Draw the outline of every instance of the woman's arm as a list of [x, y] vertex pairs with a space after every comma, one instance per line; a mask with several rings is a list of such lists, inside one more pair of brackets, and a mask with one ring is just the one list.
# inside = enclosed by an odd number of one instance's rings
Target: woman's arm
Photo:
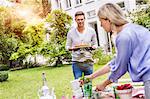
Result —
[[110, 72], [110, 68], [108, 64], [107, 63], [104, 67], [99, 69], [92, 74], [88, 76], [87, 77], [91, 79], [93, 79], [97, 77], [105, 74], [109, 72]]

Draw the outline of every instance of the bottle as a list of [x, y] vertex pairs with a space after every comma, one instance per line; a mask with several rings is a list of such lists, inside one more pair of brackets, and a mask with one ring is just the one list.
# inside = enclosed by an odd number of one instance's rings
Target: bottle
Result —
[[120, 98], [117, 93], [116, 91], [116, 87], [113, 87], [114, 95], [115, 95], [115, 99], [120, 99]]
[[84, 97], [89, 97], [89, 99], [92, 95], [92, 82], [91, 81], [84, 84]]
[[83, 88], [83, 94], [84, 98], [88, 98], [87, 99], [91, 97], [92, 95], [92, 82], [88, 77], [87, 79], [84, 75], [84, 73], [82, 73], [81, 81], [82, 79], [84, 83]]
[[48, 88], [46, 79], [46, 75], [43, 71], [42, 76], [43, 85], [42, 88], [42, 92], [43, 96], [48, 96], [46, 97], [50, 96], [49, 88]]
[[54, 99], [56, 99], [56, 96], [54, 92], [54, 88], [52, 88], [51, 94], [53, 98]]

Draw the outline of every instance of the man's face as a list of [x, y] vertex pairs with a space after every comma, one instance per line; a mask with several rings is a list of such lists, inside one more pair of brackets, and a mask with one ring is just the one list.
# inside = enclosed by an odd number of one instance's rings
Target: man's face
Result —
[[75, 21], [76, 21], [78, 27], [83, 27], [84, 25], [85, 20], [84, 15], [79, 15], [75, 17]]

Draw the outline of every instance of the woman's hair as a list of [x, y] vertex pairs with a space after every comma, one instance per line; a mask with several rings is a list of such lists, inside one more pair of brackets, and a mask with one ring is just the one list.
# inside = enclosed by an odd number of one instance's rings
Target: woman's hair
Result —
[[117, 26], [121, 26], [129, 22], [125, 19], [123, 12], [119, 6], [115, 4], [110, 3], [106, 3], [106, 4], [99, 8], [98, 15], [98, 17], [104, 19], [108, 20], [113, 24]]

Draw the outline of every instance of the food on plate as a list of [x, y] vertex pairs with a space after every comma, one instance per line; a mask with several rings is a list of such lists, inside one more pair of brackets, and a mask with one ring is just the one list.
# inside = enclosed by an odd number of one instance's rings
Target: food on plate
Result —
[[118, 90], [122, 90], [134, 88], [133, 87], [131, 84], [123, 84], [125, 85], [120, 85], [115, 88]]
[[88, 44], [82, 43], [78, 45], [75, 45], [76, 48], [80, 48], [89, 47], [91, 46]]

